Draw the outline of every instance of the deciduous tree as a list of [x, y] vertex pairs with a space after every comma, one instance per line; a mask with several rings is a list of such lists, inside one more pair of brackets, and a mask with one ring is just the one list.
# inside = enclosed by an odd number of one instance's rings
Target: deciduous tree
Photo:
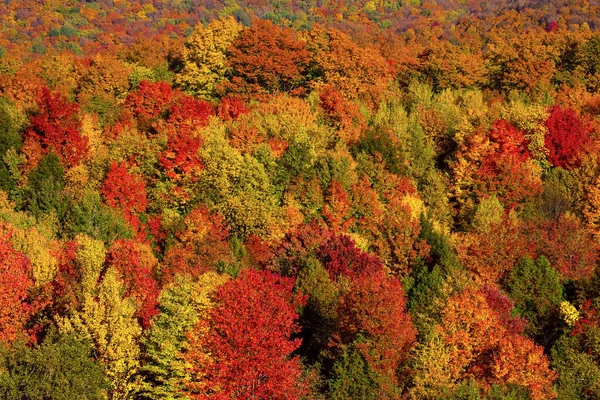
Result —
[[561, 167], [567, 169], [578, 168], [581, 164], [581, 158], [586, 148], [591, 142], [590, 133], [590, 127], [571, 108], [563, 108], [556, 104], [550, 111], [550, 115], [545, 124], [548, 130], [545, 141], [545, 145], [549, 152], [548, 159], [553, 166]]
[[[299, 359], [290, 355], [300, 346], [300, 339], [291, 338], [298, 330], [296, 309], [302, 302], [302, 297], [292, 294], [293, 280], [268, 272], [248, 270], [241, 273], [238, 278], [230, 281], [219, 288], [215, 297], [218, 306], [209, 311], [209, 320], [202, 321], [189, 333], [190, 350], [184, 358], [193, 365], [192, 378], [188, 386], [194, 398], [299, 399], [307, 392], [300, 380], [301, 371]], [[197, 331], [203, 331], [208, 323], [208, 331], [203, 335], [197, 335]]]
[[32, 268], [30, 261], [20, 252], [15, 250], [10, 243], [10, 236], [4, 233], [0, 237], [0, 341], [5, 345], [11, 343], [20, 336], [24, 338], [26, 334], [26, 325], [30, 317], [35, 311], [34, 306], [30, 303], [29, 290], [33, 287]]
[[270, 20], [256, 19], [250, 29], [245, 29], [229, 48], [228, 64], [231, 68], [233, 77], [230, 84], [225, 86], [237, 93], [254, 96], [282, 92], [297, 94], [303, 91], [306, 78], [306, 72], [310, 58], [310, 54], [306, 48], [305, 43], [296, 39], [294, 32], [288, 28], [275, 26]]
[[186, 91], [210, 99], [214, 94], [216, 85], [226, 78], [229, 68], [227, 64], [228, 49], [242, 30], [242, 26], [231, 17], [227, 19], [217, 19], [206, 26], [198, 25], [186, 42], [182, 53], [183, 63], [183, 70], [175, 79]]
[[26, 138], [37, 140], [41, 144], [44, 154], [52, 151], [58, 155], [66, 166], [72, 167], [84, 160], [88, 152], [87, 137], [81, 136], [81, 124], [78, 114], [79, 106], [75, 103], [71, 103], [63, 95], [51, 93], [49, 89], [43, 87], [36, 101], [39, 110], [30, 117], [30, 126], [25, 133]]

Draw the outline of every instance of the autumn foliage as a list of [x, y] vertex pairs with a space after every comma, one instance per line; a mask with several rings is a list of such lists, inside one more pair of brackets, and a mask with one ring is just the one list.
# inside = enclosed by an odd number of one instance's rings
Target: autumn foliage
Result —
[[33, 140], [40, 144], [43, 153], [53, 152], [59, 156], [66, 166], [72, 167], [83, 161], [88, 152], [88, 139], [81, 134], [81, 123], [78, 116], [79, 105], [70, 102], [60, 94], [53, 94], [49, 89], [44, 87], [36, 99], [38, 110], [36, 114], [31, 117], [31, 124], [25, 135], [26, 140]]
[[205, 207], [200, 207], [191, 211], [183, 221], [185, 227], [177, 234], [177, 240], [173, 246], [166, 251], [161, 277], [165, 281], [169, 281], [177, 274], [189, 274], [195, 277], [206, 271], [214, 270], [219, 262], [227, 262], [231, 260], [231, 252], [227, 241], [229, 233], [223, 217], [212, 213]]
[[19, 338], [23, 339], [27, 333], [27, 324], [29, 319], [35, 310], [30, 300], [29, 293], [33, 286], [33, 281], [31, 277], [31, 262], [20, 252], [15, 250], [10, 243], [10, 237], [4, 234], [0, 239], [0, 333], [0, 341], [5, 344], [13, 341]]
[[567, 108], [563, 108], [557, 105], [551, 108], [550, 115], [545, 123], [548, 130], [545, 143], [546, 148], [549, 150], [549, 160], [553, 165], [567, 169], [578, 168], [581, 164], [581, 159], [583, 152], [591, 142], [590, 133], [590, 129], [587, 123], [580, 118], [573, 109]]
[[201, 391], [193, 397], [200, 398], [257, 398], [300, 399], [306, 389], [300, 380], [301, 369], [299, 359], [290, 355], [300, 346], [300, 340], [292, 337], [298, 330], [296, 308], [302, 304], [302, 297], [292, 294], [293, 281], [269, 272], [248, 271], [219, 288], [214, 298], [218, 304], [210, 313], [209, 320], [199, 324], [209, 324], [208, 331], [202, 334], [204, 328], [200, 325], [189, 333], [191, 348], [185, 357], [193, 366], [192, 374], [195, 378], [189, 384], [192, 391], [197, 388]]
[[507, 317], [512, 306], [507, 298], [503, 299], [500, 293], [490, 293], [490, 289], [479, 291], [468, 289], [462, 293], [451, 298], [443, 311], [444, 325], [436, 327], [444, 343], [450, 347], [450, 372], [455, 379], [463, 379], [471, 375], [479, 385], [485, 386], [502, 382], [527, 386], [532, 399], [547, 399], [557, 397], [551, 385], [557, 375], [550, 370], [548, 360], [540, 346], [535, 345], [531, 339], [522, 336], [521, 331], [523, 325]]
[[231, 82], [233, 91], [241, 94], [252, 95], [272, 94], [279, 91], [294, 94], [300, 94], [304, 89], [305, 77], [310, 55], [304, 43], [296, 39], [294, 32], [288, 28], [281, 28], [266, 20], [258, 20], [251, 28], [243, 31], [239, 38], [233, 42], [230, 48], [229, 65], [235, 72]]
[[137, 228], [139, 225], [139, 220], [137, 214], [146, 211], [147, 201], [144, 181], [139, 175], [133, 174], [128, 172], [128, 168], [126, 163], [112, 163], [101, 189], [105, 202], [111, 207], [121, 211], [132, 225]]
[[140, 319], [142, 327], [146, 329], [150, 326], [150, 319], [158, 313], [158, 304], [159, 286], [155, 277], [157, 272], [158, 263], [151, 251], [148, 247], [132, 241], [119, 239], [109, 249], [107, 255], [107, 266], [115, 268], [120, 274], [125, 286], [125, 296], [134, 297], [139, 304], [137, 315]]
[[[600, 8], [591, 2], [451, 1], [356, 2], [244, 0], [45, 2], [25, 0], [0, 4], [0, 398], [55, 398], [58, 390], [91, 398], [126, 399], [506, 399], [600, 398], [600, 156]], [[22, 385], [32, 375], [35, 384]]]
[[349, 286], [343, 289], [337, 311], [340, 316], [338, 328], [332, 340], [337, 344], [350, 344], [358, 339], [357, 347], [364, 357], [368, 365], [376, 371], [389, 379], [392, 384], [398, 384], [396, 372], [399, 367], [409, 359], [410, 352], [415, 342], [417, 333], [412, 322], [412, 318], [406, 311], [406, 301], [400, 281], [396, 278], [387, 276], [380, 267], [379, 271], [361, 272], [350, 278]]

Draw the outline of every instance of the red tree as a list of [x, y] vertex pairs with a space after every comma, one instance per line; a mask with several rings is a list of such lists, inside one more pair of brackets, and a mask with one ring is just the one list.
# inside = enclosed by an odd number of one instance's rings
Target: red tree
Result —
[[141, 124], [145, 124], [152, 119], [157, 117], [168, 108], [176, 95], [170, 84], [163, 82], [154, 83], [149, 81], [142, 81], [138, 89], [129, 93], [125, 101], [125, 107], [130, 110]]
[[198, 152], [202, 144], [201, 138], [193, 134], [189, 128], [187, 129], [180, 129], [178, 133], [173, 135], [169, 135], [166, 149], [159, 157], [159, 161], [165, 171], [167, 177], [175, 181], [179, 181], [184, 177], [189, 177], [195, 180], [195, 174], [192, 172], [198, 172], [203, 168], [203, 164]]
[[591, 142], [590, 133], [590, 129], [584, 121], [570, 108], [563, 108], [559, 106], [555, 106], [551, 108], [551, 113], [545, 124], [548, 130], [545, 140], [545, 146], [549, 151], [548, 159], [552, 165], [568, 169], [576, 168], [580, 166], [582, 153], [586, 147]]
[[159, 312], [157, 308], [158, 303], [159, 287], [154, 275], [158, 266], [157, 261], [148, 247], [130, 240], [119, 239], [113, 243], [108, 252], [106, 260], [107, 266], [116, 268], [124, 282], [125, 290], [125, 296], [131, 296], [135, 298], [139, 306], [136, 316], [139, 317], [142, 327], [146, 330], [150, 325], [150, 319]]
[[111, 207], [122, 211], [127, 219], [135, 229], [139, 227], [139, 220], [136, 214], [145, 212], [148, 202], [146, 196], [146, 188], [144, 180], [138, 175], [128, 172], [126, 163], [123, 162], [119, 163], [112, 163], [106, 178], [103, 183], [101, 190], [103, 196], [106, 203]]
[[81, 123], [77, 115], [79, 108], [77, 104], [69, 102], [65, 97], [59, 94], [53, 95], [48, 88], [44, 87], [36, 100], [38, 112], [30, 118], [31, 125], [24, 135], [26, 139], [38, 141], [41, 145], [43, 153], [47, 153], [52, 150], [57, 154], [65, 165], [71, 167], [82, 161], [88, 153], [88, 141], [87, 137], [82, 136], [80, 131]]
[[22, 253], [15, 250], [10, 243], [8, 234], [0, 237], [0, 342], [10, 343], [20, 335], [26, 335], [25, 326], [34, 311], [34, 307], [28, 302], [28, 290], [35, 284], [31, 278], [32, 268], [30, 261]]
[[317, 257], [328, 272], [332, 279], [336, 279], [339, 275], [343, 275], [347, 276], [363, 274], [375, 274], [383, 270], [383, 266], [380, 260], [377, 256], [373, 256], [357, 248], [354, 241], [346, 235], [331, 235], [322, 242], [316, 253]]
[[177, 98], [168, 110], [168, 118], [154, 125], [158, 131], [167, 135], [167, 144], [166, 148], [159, 157], [159, 161], [165, 170], [167, 177], [177, 182], [187, 177], [192, 182], [196, 180], [197, 174], [203, 167], [198, 151], [203, 142], [203, 138], [197, 132], [197, 128], [207, 125], [209, 118], [213, 113], [212, 106], [208, 103], [183, 94], [179, 94]]
[[528, 142], [524, 136], [523, 132], [517, 129], [509, 123], [503, 120], [499, 120], [494, 123], [492, 128], [489, 132], [489, 137], [491, 144], [490, 153], [482, 159], [481, 164], [476, 176], [478, 183], [476, 190], [481, 195], [495, 193], [505, 204], [510, 205], [521, 202], [541, 191], [541, 181], [538, 174], [533, 172], [528, 147]]
[[168, 122], [176, 126], [180, 126], [184, 124], [188, 125], [191, 129], [198, 127], [207, 125], [209, 119], [211, 115], [214, 115], [213, 108], [209, 103], [184, 94], [179, 94], [179, 96], [175, 102], [168, 111], [169, 115], [167, 119]]
[[[209, 312], [209, 321], [202, 321], [188, 335], [190, 342], [190, 350], [185, 357], [193, 366], [192, 370], [193, 378], [188, 385], [192, 392], [200, 388], [203, 393], [193, 396], [197, 398], [233, 399], [299, 399], [306, 391], [300, 381], [301, 367], [298, 357], [289, 357], [300, 345], [300, 339], [291, 339], [299, 330], [296, 320], [298, 316], [295, 310], [302, 303], [302, 299], [292, 293], [293, 280], [266, 271], [246, 270], [236, 279], [228, 282], [219, 288], [215, 297], [218, 305]], [[208, 323], [208, 332], [202, 335], [195, 334], [203, 331]]]

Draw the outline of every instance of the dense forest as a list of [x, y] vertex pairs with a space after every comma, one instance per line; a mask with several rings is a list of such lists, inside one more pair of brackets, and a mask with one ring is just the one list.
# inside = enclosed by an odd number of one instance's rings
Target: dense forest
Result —
[[413, 399], [526, 400], [600, 398], [600, 6], [594, 1], [468, 1], [188, 0], [147, 2], [48, 0], [0, 1], [0, 399], [96, 399], [323, 399], [346, 400]]

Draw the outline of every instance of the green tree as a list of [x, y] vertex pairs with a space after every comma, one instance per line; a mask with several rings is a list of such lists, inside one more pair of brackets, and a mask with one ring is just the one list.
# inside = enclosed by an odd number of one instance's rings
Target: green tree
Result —
[[378, 400], [400, 398], [383, 392], [381, 382], [382, 377], [370, 368], [360, 351], [353, 346], [345, 346], [340, 356], [332, 368], [332, 377], [329, 383], [329, 398], [333, 400]]
[[68, 208], [68, 204], [63, 193], [65, 185], [64, 170], [59, 158], [54, 153], [49, 153], [41, 159], [38, 166], [29, 174], [28, 181], [28, 186], [26, 190], [25, 197], [27, 204], [27, 208], [35, 215], [39, 217], [42, 214], [55, 212], [59, 218], [64, 215]]
[[559, 310], [560, 304], [563, 299], [563, 288], [560, 282], [559, 274], [551, 267], [550, 263], [546, 257], [541, 256], [536, 260], [527, 257], [520, 261], [510, 273], [506, 283], [509, 294], [515, 305], [515, 312], [529, 321], [525, 331], [535, 338], [538, 342], [547, 346], [556, 339], [559, 333], [560, 323]]
[[3, 160], [8, 150], [13, 149], [18, 152], [22, 145], [22, 137], [21, 132], [26, 122], [26, 118], [9, 99], [0, 97], [0, 189], [10, 192], [16, 188], [16, 183], [11, 174], [9, 167]]
[[164, 289], [159, 298], [159, 308], [160, 312], [154, 319], [151, 327], [143, 339], [145, 351], [141, 372], [144, 378], [144, 382], [138, 394], [143, 399], [167, 399], [171, 400], [187, 398], [183, 392], [185, 388], [185, 382], [190, 380], [189, 370], [192, 365], [185, 361], [183, 355], [188, 345], [188, 340], [186, 333], [191, 330], [200, 318], [206, 318], [208, 310], [214, 305], [212, 298], [214, 291], [222, 284], [227, 281], [228, 277], [212, 272], [201, 275], [196, 281], [189, 277], [177, 275], [172, 283]]
[[321, 350], [327, 347], [328, 343], [336, 329], [338, 300], [337, 289], [322, 264], [315, 257], [311, 257], [303, 263], [305, 264], [298, 274], [295, 289], [307, 295], [307, 301], [301, 312], [300, 321], [302, 332], [303, 342], [299, 350], [303, 357], [309, 362], [317, 361]]
[[92, 359], [92, 348], [89, 342], [78, 340], [70, 335], [62, 335], [50, 334], [41, 345], [31, 348], [22, 343], [17, 343], [11, 348], [0, 348], [0, 397], [6, 400], [63, 400], [78, 399], [87, 400], [104, 399], [107, 386], [102, 367]]
[[559, 374], [557, 385], [557, 389], [560, 400], [590, 400], [600, 398], [600, 367], [592, 354], [588, 354], [580, 351], [577, 338], [572, 337], [565, 335], [556, 343], [551, 352], [552, 366]]
[[131, 230], [121, 215], [116, 211], [102, 204], [99, 193], [95, 191], [86, 191], [81, 200], [73, 204], [66, 213], [63, 233], [70, 238], [74, 237], [79, 234], [83, 233], [95, 239], [100, 240], [106, 243], [111, 242], [118, 238], [130, 238], [132, 234]]

